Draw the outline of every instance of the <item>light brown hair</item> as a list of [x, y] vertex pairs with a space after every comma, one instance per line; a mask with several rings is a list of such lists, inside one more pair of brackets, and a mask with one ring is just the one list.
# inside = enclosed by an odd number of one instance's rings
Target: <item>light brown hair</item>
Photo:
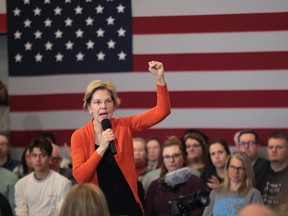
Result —
[[60, 212], [60, 216], [110, 216], [106, 199], [103, 193], [100, 188], [95, 185], [91, 183], [87, 183], [83, 184], [78, 184], [74, 185], [68, 193]]
[[117, 95], [117, 91], [116, 87], [112, 82], [108, 82], [99, 80], [93, 80], [87, 87], [83, 100], [84, 101], [83, 106], [84, 111], [88, 111], [88, 106], [91, 102], [92, 96], [95, 91], [99, 89], [104, 89], [110, 92], [111, 94], [111, 98], [113, 101], [115, 108], [118, 108], [121, 102], [119, 97]]
[[220, 191], [225, 191], [230, 189], [230, 180], [229, 178], [228, 171], [230, 164], [232, 158], [235, 158], [241, 161], [243, 165], [245, 172], [245, 177], [238, 191], [240, 196], [241, 197], [245, 196], [253, 186], [254, 182], [254, 171], [250, 160], [246, 154], [242, 152], [236, 152], [229, 156], [226, 162], [225, 167], [224, 179], [223, 183], [218, 186], [217, 190]]

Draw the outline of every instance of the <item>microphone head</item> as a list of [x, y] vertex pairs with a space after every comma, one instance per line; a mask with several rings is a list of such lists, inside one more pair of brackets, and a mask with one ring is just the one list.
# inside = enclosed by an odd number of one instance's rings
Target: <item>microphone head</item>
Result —
[[112, 128], [112, 127], [111, 123], [109, 119], [103, 119], [101, 122], [101, 123], [103, 130], [105, 130], [111, 128]]

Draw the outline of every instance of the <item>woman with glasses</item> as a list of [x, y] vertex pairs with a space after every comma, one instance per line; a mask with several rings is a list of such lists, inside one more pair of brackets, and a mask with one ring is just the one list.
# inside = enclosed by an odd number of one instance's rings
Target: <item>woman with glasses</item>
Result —
[[229, 156], [225, 165], [225, 169], [224, 180], [217, 188], [210, 193], [210, 203], [205, 209], [203, 216], [223, 216], [227, 215], [232, 216], [236, 216], [239, 211], [244, 207], [250, 204], [254, 203], [263, 204], [262, 196], [258, 190], [253, 187], [254, 177], [254, 172], [250, 161], [246, 154], [241, 152], [236, 152]]
[[182, 138], [183, 144], [185, 148], [187, 156], [187, 160], [188, 162], [187, 166], [196, 169], [202, 174], [204, 173], [205, 169], [205, 165], [207, 164], [208, 160], [207, 148], [207, 144], [204, 138], [200, 134], [193, 132], [189, 132], [185, 134], [184, 134]]
[[111, 82], [96, 80], [91, 82], [87, 87], [84, 97], [83, 109], [91, 114], [91, 119], [87, 124], [78, 129], [72, 134], [71, 143], [73, 171], [73, 175], [78, 183], [92, 183], [100, 187], [107, 199], [109, 211], [113, 215], [143, 215], [143, 211], [142, 204], [139, 198], [137, 189], [137, 179], [135, 169], [132, 137], [136, 134], [157, 124], [166, 118], [171, 112], [169, 92], [164, 75], [164, 65], [160, 62], [156, 61], [148, 62], [148, 69], [154, 77], [156, 83], [157, 97], [155, 106], [141, 113], [120, 117], [113, 117], [121, 102], [118, 96], [116, 86]]
[[[200, 174], [197, 170], [190, 168], [186, 167], [186, 155], [185, 150], [182, 145], [180, 140], [176, 136], [171, 136], [164, 142], [161, 151], [161, 156], [162, 158], [160, 168], [161, 166], [160, 178], [152, 182], [149, 187], [146, 195], [146, 199], [145, 214], [148, 216], [154, 216], [152, 215], [163, 216], [169, 215], [169, 209], [168, 202], [171, 201], [180, 196], [187, 196], [199, 191], [204, 191], [205, 187], [204, 182], [198, 177]], [[202, 215], [204, 207], [191, 211], [191, 215], [195, 216]]]

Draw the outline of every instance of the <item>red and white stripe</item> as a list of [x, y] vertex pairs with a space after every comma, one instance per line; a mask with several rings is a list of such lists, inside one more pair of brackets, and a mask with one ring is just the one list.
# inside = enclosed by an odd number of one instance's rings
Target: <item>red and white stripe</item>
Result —
[[[82, 100], [85, 89], [89, 82], [95, 79], [109, 80], [115, 83], [122, 101], [120, 108], [116, 111], [115, 116], [121, 116], [141, 112], [155, 104], [155, 83], [152, 76], [147, 71], [147, 62], [153, 59], [163, 61], [166, 73], [166, 78], [171, 98], [172, 112], [170, 116], [152, 129], [140, 134], [145, 137], [149, 135], [157, 135], [164, 139], [169, 135], [176, 135], [181, 136], [186, 129], [195, 128], [202, 130], [211, 138], [225, 138], [232, 145], [232, 139], [235, 132], [240, 129], [247, 128], [252, 128], [256, 130], [264, 142], [270, 132], [277, 130], [288, 130], [288, 0], [271, 1], [267, 0], [245, 0], [239, 1], [223, 0], [216, 2], [212, 0], [199, 1], [183, 0], [132, 0], [133, 20], [133, 48], [134, 58], [133, 73], [122, 73], [67, 75], [32, 77], [9, 77], [9, 88], [11, 112], [11, 126], [14, 144], [18, 146], [26, 145], [33, 136], [40, 130], [49, 130], [55, 132], [59, 144], [70, 141], [70, 137], [72, 132], [86, 123], [92, 117], [82, 110]], [[3, 5], [0, 10], [2, 14]]]

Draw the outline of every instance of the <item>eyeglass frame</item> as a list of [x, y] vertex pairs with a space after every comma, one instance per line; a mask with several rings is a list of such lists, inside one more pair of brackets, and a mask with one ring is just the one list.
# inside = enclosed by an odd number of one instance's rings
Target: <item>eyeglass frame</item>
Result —
[[247, 170], [243, 167], [237, 167], [233, 165], [230, 164], [228, 167], [228, 168], [230, 171], [234, 171], [235, 173], [235, 171], [241, 173], [239, 172], [244, 172]]
[[180, 153], [176, 153], [171, 155], [166, 155], [162, 156], [163, 160], [170, 161], [171, 159], [175, 160], [175, 159], [180, 157], [182, 154], [183, 156], [182, 152], [178, 152]]
[[254, 140], [250, 140], [246, 142], [244, 141], [239, 142], [239, 146], [247, 146], [245, 145], [251, 146], [259, 144]]
[[52, 160], [55, 162], [62, 162], [63, 158], [61, 157], [52, 157]]

